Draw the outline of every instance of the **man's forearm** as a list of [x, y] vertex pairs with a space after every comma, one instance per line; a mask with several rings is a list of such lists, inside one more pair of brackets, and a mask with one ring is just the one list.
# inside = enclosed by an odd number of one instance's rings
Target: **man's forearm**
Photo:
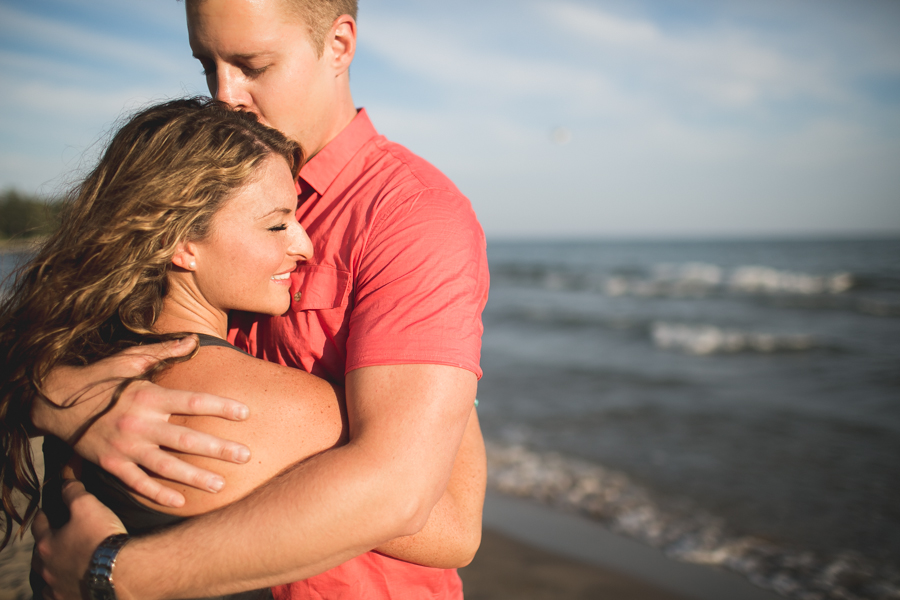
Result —
[[446, 487], [472, 408], [476, 385], [474, 374], [459, 369], [434, 365], [399, 365], [356, 370], [348, 376], [347, 402], [351, 441], [348, 445], [324, 452], [303, 462], [239, 502], [166, 531], [129, 544], [121, 551], [114, 576], [122, 598], [168, 598], [201, 597], [271, 586], [311, 577], [392, 539], [419, 532]]
[[409, 509], [405, 509], [395, 486], [387, 484], [391, 480], [357, 448], [346, 446], [316, 456], [293, 468], [241, 501], [158, 534], [133, 540], [121, 551], [114, 575], [120, 599], [156, 599], [210, 596], [272, 586], [311, 577], [398, 536], [416, 533], [409, 530]]

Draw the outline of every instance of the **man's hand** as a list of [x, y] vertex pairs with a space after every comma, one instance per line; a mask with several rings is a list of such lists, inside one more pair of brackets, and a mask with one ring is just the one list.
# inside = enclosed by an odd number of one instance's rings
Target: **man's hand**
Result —
[[[37, 398], [31, 411], [34, 426], [67, 441], [80, 456], [103, 467], [137, 492], [161, 505], [180, 507], [185, 503], [182, 494], [151, 479], [144, 468], [168, 479], [215, 493], [224, 487], [224, 479], [215, 473], [189, 465], [160, 448], [239, 463], [248, 462], [251, 451], [245, 446], [168, 423], [170, 415], [202, 415], [242, 421], [250, 415], [245, 404], [211, 395], [166, 389], [141, 380], [128, 386], [114, 406], [104, 414], [116, 386], [122, 379], [140, 375], [160, 360], [190, 353], [198, 341], [193, 335], [181, 340], [132, 348], [86, 367], [57, 367], [45, 381], [44, 390], [52, 402]], [[95, 418], [94, 422], [85, 430], [84, 425]]]
[[59, 530], [51, 530], [47, 519], [43, 512], [38, 513], [32, 526], [32, 531], [35, 541], [32, 567], [43, 579], [47, 586], [43, 598], [59, 600], [82, 600], [81, 584], [95, 549], [108, 536], [127, 532], [116, 515], [85, 490], [84, 486], [78, 481], [70, 481], [63, 486], [62, 495], [71, 512], [72, 517], [69, 522]]

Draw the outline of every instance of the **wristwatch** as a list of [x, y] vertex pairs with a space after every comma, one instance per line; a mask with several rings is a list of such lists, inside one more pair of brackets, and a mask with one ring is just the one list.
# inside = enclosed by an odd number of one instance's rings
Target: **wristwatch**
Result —
[[93, 553], [85, 578], [86, 587], [91, 600], [116, 600], [116, 596], [113, 581], [112, 572], [118, 553], [129, 539], [128, 534], [117, 534], [110, 536], [103, 540]]

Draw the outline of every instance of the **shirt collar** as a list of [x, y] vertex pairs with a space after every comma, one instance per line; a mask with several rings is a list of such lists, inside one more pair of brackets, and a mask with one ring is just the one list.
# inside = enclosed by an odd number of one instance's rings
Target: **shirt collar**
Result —
[[351, 122], [330, 142], [301, 168], [299, 176], [320, 195], [324, 193], [350, 160], [362, 147], [369, 140], [378, 135], [364, 108], [361, 108]]

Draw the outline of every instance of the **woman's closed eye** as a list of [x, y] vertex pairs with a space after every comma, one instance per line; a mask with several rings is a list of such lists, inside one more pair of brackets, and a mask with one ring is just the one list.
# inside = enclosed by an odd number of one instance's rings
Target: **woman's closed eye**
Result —
[[287, 224], [281, 224], [279, 225], [273, 226], [268, 228], [269, 231], [283, 231], [287, 229]]

